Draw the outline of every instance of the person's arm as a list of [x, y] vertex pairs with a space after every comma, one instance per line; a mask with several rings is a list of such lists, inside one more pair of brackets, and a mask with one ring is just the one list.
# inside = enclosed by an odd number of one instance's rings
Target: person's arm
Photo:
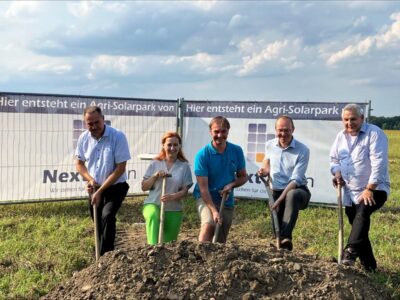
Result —
[[86, 188], [88, 193], [92, 193], [94, 192], [94, 188], [98, 185], [97, 184], [95, 180], [90, 174], [85, 164], [85, 162], [78, 159], [76, 159], [75, 162], [75, 166], [77, 171], [83, 178], [83, 179], [87, 181], [87, 186]]
[[196, 176], [198, 186], [199, 186], [201, 197], [204, 202], [210, 210], [212, 214], [213, 218], [214, 221], [219, 223], [223, 222], [219, 214], [218, 210], [215, 206], [208, 188], [208, 177], [202, 176]]
[[151, 189], [156, 181], [160, 178], [164, 177], [167, 173], [165, 171], [161, 170], [160, 170], [156, 172], [151, 176], [143, 180], [141, 184], [141, 187], [143, 191], [147, 191]]
[[[181, 181], [182, 186], [177, 190], [179, 191], [169, 194], [167, 194], [161, 197], [161, 201], [165, 202], [173, 200], [179, 200], [186, 196], [188, 193], [188, 191], [192, 185], [193, 184], [191, 171], [189, 165], [186, 163], [183, 173], [182, 183]], [[173, 173], [172, 176], [177, 176], [179, 175]]]
[[276, 200], [271, 208], [272, 209], [278, 209], [281, 204], [285, 201], [287, 193], [291, 190], [296, 188], [297, 186], [296, 182], [294, 181], [290, 181], [288, 185], [285, 188], [281, 194], [277, 200], [276, 198]]
[[246, 169], [241, 169], [236, 173], [236, 177], [234, 181], [224, 186], [223, 190], [220, 191], [221, 195], [224, 193], [231, 193], [232, 189], [236, 187], [240, 187], [241, 186], [247, 182], [248, 178], [247, 174]]
[[161, 199], [161, 201], [165, 202], [174, 200], [178, 200], [186, 196], [190, 187], [186, 186], [184, 186], [180, 188], [179, 191], [175, 192], [176, 193], [167, 194], [163, 195], [160, 199]]
[[376, 204], [373, 195], [373, 191], [378, 187], [380, 179], [384, 178], [387, 171], [388, 165], [388, 142], [386, 136], [382, 133], [377, 133], [371, 137], [369, 146], [370, 150], [371, 172], [369, 178], [368, 183], [364, 190], [359, 198], [359, 202], [363, 201], [365, 205], [369, 205], [371, 206]]
[[92, 204], [96, 204], [96, 206], [97, 206], [101, 199], [101, 195], [105, 190], [116, 182], [123, 174], [126, 170], [126, 167], [127, 161], [116, 164], [116, 168], [114, 170], [106, 179], [103, 183], [92, 195]]
[[309, 160], [309, 152], [308, 148], [306, 148], [303, 153], [300, 154], [293, 170], [291, 178], [289, 182], [281, 194], [276, 200], [271, 208], [274, 209], [278, 209], [279, 207], [285, 200], [288, 192], [296, 188], [300, 185], [301, 180], [305, 177], [305, 173], [307, 169]]
[[300, 186], [302, 181], [305, 176], [306, 171], [308, 167], [310, 153], [308, 148], [306, 148], [302, 150], [302, 151], [299, 155], [294, 167], [290, 180], [290, 182], [294, 181], [298, 187], [299, 186]]
[[339, 184], [344, 187], [345, 183], [342, 177], [341, 173], [340, 158], [338, 149], [339, 147], [340, 137], [340, 133], [339, 133], [336, 138], [330, 150], [330, 169], [331, 173], [334, 177], [332, 179], [333, 186], [336, 188]]
[[262, 167], [258, 170], [257, 174], [261, 177], [265, 177], [269, 175], [270, 173], [270, 160], [268, 159], [264, 159], [262, 163]]

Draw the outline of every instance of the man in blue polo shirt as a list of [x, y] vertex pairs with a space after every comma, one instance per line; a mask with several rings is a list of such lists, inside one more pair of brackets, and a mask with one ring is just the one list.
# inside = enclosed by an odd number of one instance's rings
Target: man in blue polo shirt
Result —
[[[214, 233], [215, 226], [218, 222], [221, 226], [217, 242], [225, 243], [226, 241], [233, 217], [234, 200], [233, 189], [242, 185], [247, 181], [247, 175], [245, 167], [245, 159], [241, 147], [237, 145], [227, 142], [230, 126], [228, 120], [221, 115], [212, 119], [209, 124], [210, 134], [213, 140], [200, 150], [196, 155], [194, 165], [194, 171], [197, 181], [193, 194], [196, 199], [196, 205], [201, 221], [201, 227], [199, 237], [199, 242], [207, 242], [212, 240]], [[222, 215], [218, 214], [223, 193], [230, 193], [225, 203]]]
[[98, 213], [100, 252], [101, 255], [108, 251], [114, 250], [114, 244], [116, 229], [116, 215], [128, 191], [129, 187], [127, 183], [126, 164], [130, 158], [128, 143], [124, 133], [105, 124], [104, 117], [100, 108], [96, 106], [89, 106], [84, 111], [83, 115], [87, 130], [79, 137], [75, 153], [76, 169], [87, 182], [87, 190], [90, 196], [89, 201], [90, 212], [93, 219], [93, 209], [92, 205], [95, 205]]

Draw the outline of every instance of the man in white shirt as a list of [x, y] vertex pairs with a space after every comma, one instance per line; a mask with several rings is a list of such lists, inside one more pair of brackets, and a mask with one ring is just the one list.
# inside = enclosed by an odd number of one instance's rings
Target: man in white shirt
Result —
[[344, 126], [344, 130], [338, 133], [330, 152], [330, 167], [332, 175], [334, 175], [333, 182], [336, 187], [339, 183], [344, 189], [343, 199], [346, 214], [352, 227], [347, 244], [342, 255], [342, 263], [348, 265], [353, 265], [358, 257], [366, 271], [376, 271], [377, 265], [369, 238], [370, 220], [370, 215], [384, 205], [390, 191], [390, 184], [388, 166], [388, 140], [383, 131], [375, 125], [364, 123], [364, 114], [362, 108], [356, 104], [349, 104], [344, 107], [342, 114], [342, 119]]

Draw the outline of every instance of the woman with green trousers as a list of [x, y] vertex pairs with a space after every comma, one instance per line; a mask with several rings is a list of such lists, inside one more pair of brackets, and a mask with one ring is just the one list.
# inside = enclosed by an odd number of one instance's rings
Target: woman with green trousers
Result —
[[[153, 245], [157, 244], [159, 235], [160, 221], [160, 212], [161, 200], [164, 204], [164, 207], [163, 242], [169, 242], [177, 239], [179, 234], [183, 216], [183, 206], [182, 199], [186, 196], [189, 189], [193, 183], [189, 164], [182, 151], [182, 140], [178, 133], [171, 131], [167, 131], [162, 138], [162, 147], [160, 152], [151, 163], [145, 173], [142, 183], [142, 191], [150, 191], [144, 202], [143, 213], [146, 224], [146, 232], [148, 244]], [[165, 195], [163, 192], [163, 180], [165, 180]]]

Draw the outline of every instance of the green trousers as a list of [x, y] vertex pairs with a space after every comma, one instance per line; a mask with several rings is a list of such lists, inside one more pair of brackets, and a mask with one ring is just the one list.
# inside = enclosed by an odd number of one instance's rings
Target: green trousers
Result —
[[[160, 222], [160, 206], [153, 204], [145, 204], [143, 208], [143, 215], [145, 219], [146, 225], [146, 230], [147, 240], [148, 244], [152, 245], [156, 245], [158, 243], [158, 239]], [[163, 238], [164, 242], [169, 242], [177, 239], [179, 234], [182, 221], [183, 215], [182, 211], [164, 211], [164, 229]]]

